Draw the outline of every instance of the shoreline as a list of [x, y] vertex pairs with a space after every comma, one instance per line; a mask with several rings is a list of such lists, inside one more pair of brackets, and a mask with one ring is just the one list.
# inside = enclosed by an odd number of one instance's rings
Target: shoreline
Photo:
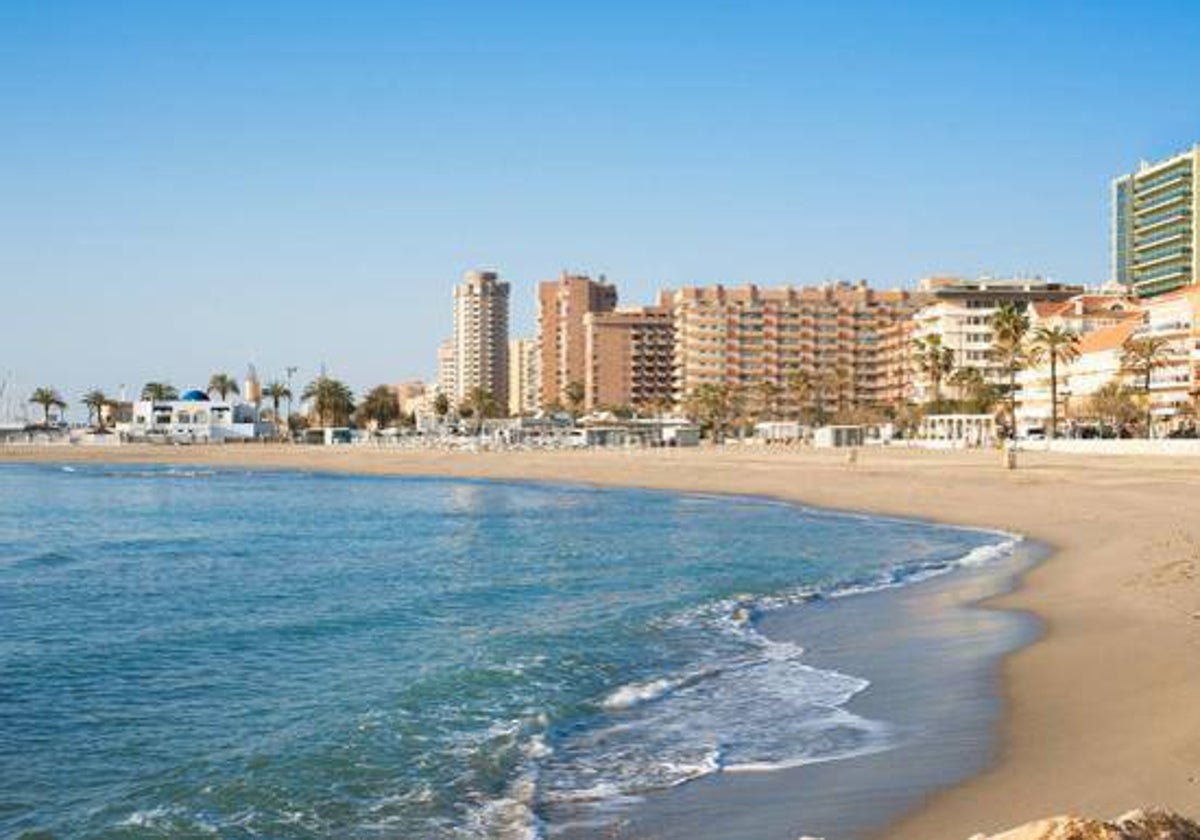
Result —
[[767, 497], [806, 505], [1019, 533], [1055, 550], [1048, 559], [1023, 576], [1014, 592], [986, 600], [985, 608], [1029, 610], [1045, 629], [1040, 639], [1003, 659], [1000, 668], [1003, 707], [996, 760], [982, 772], [937, 793], [878, 836], [900, 840], [934, 840], [997, 831], [1057, 812], [1106, 817], [1137, 807], [1162, 806], [1196, 817], [1200, 772], [1200, 727], [1192, 710], [1200, 689], [1200, 623], [1192, 618], [1200, 611], [1200, 529], [1188, 500], [1200, 487], [1200, 476], [1186, 464], [1146, 458], [1105, 458], [1024, 453], [1020, 470], [1002, 471], [996, 453], [863, 450], [857, 468], [847, 468], [840, 453], [770, 449], [612, 452], [439, 453], [366, 448], [330, 449], [285, 446], [67, 448], [0, 446], [0, 461], [166, 463], [245, 468], [291, 468], [343, 472], [561, 481]]

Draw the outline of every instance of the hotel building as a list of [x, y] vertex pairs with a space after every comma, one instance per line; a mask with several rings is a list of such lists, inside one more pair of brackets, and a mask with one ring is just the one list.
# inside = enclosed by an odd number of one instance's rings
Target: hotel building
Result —
[[478, 387], [490, 393], [500, 407], [508, 407], [508, 346], [510, 285], [500, 280], [497, 273], [489, 271], [473, 271], [466, 274], [463, 281], [454, 289], [454, 387], [452, 393], [454, 400], [461, 403]]
[[[993, 337], [991, 319], [1002, 305], [1009, 304], [1025, 310], [1037, 302], [1062, 302], [1082, 293], [1084, 288], [1035, 278], [980, 278], [974, 280], [950, 277], [932, 277], [921, 280], [919, 287], [931, 301], [916, 313], [912, 340], [920, 340], [933, 335], [940, 335], [943, 346], [953, 351], [955, 368], [977, 368], [989, 382], [1004, 384], [1007, 380], [1002, 363], [992, 357]], [[934, 398], [932, 385], [918, 374], [914, 381], [913, 398], [918, 402], [928, 402]]]
[[536, 339], [528, 338], [511, 339], [509, 346], [508, 407], [509, 414], [516, 417], [536, 414], [540, 407], [540, 392], [539, 357]]
[[630, 406], [644, 410], [654, 407], [660, 408], [674, 399], [675, 328], [671, 309], [667, 306], [648, 307], [587, 314], [584, 319], [585, 339], [585, 409], [590, 412], [601, 408]]
[[1200, 143], [1188, 151], [1154, 163], [1142, 162], [1136, 172], [1116, 178], [1112, 183], [1111, 258], [1113, 280], [1129, 289], [1139, 297], [1150, 297], [1195, 284], [1197, 280], [1195, 256], [1200, 246], [1200, 229], [1196, 221], [1200, 206], [1200, 195], [1195, 188], [1195, 180], [1200, 160]]
[[[874, 291], [863, 282], [853, 284], [842, 282], [816, 287], [691, 287], [665, 293], [662, 302], [672, 308], [675, 334], [675, 399], [684, 400], [701, 385], [714, 384], [748, 388], [770, 381], [782, 390], [780, 407], [786, 412], [819, 406], [828, 412], [849, 407], [881, 407], [906, 387], [907, 372], [895, 354], [908, 352], [903, 338], [905, 325], [927, 296], [905, 290]], [[794, 405], [788, 394], [788, 380], [794, 372], [805, 372], [813, 386], [805, 406]]]
[[540, 283], [538, 289], [538, 348], [541, 378], [541, 402], [543, 406], [566, 403], [565, 390], [570, 383], [585, 384], [587, 375], [585, 318], [588, 314], [610, 312], [617, 306], [617, 292], [614, 285], [582, 275], [572, 275], [564, 271], [558, 279]]

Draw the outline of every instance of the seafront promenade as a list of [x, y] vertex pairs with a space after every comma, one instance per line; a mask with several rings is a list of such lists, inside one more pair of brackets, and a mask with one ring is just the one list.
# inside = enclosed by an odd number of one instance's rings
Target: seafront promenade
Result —
[[994, 527], [1027, 535], [1053, 547], [1051, 558], [1028, 574], [1018, 592], [995, 600], [993, 607], [1031, 611], [1044, 622], [1045, 638], [1011, 657], [1003, 668], [1004, 715], [999, 756], [990, 771], [940, 794], [887, 833], [898, 840], [966, 837], [1056, 813], [1070, 812], [1106, 818], [1138, 806], [1164, 806], [1195, 817], [1200, 771], [1200, 733], [1193, 708], [1200, 689], [1200, 525], [1194, 515], [1200, 476], [1192, 459], [1136, 456], [1093, 457], [1025, 451], [1018, 470], [1004, 471], [996, 451], [865, 450], [851, 467], [842, 452], [758, 448], [630, 451], [466, 453], [379, 450], [370, 448], [259, 445], [196, 447], [0, 447], [0, 465], [7, 461], [74, 461], [202, 464], [214, 467], [343, 471], [370, 474], [438, 475], [579, 482], [716, 493], [757, 494], [835, 508], [932, 519], [953, 524]]

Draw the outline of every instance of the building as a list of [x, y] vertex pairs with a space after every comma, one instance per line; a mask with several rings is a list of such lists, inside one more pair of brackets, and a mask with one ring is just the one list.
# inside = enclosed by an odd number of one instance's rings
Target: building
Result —
[[423, 409], [431, 398], [431, 389], [424, 381], [412, 380], [398, 384], [393, 387], [397, 397], [398, 408], [402, 415], [409, 416], [415, 415], [417, 411]]
[[1035, 301], [1028, 310], [1032, 331], [1042, 327], [1059, 327], [1083, 336], [1094, 331], [1119, 324], [1129, 320], [1141, 320], [1143, 310], [1136, 300], [1121, 292], [1083, 293], [1063, 301]]
[[510, 285], [500, 280], [497, 273], [490, 271], [471, 271], [454, 289], [454, 332], [453, 345], [454, 387], [451, 396], [457, 402], [462, 403], [478, 388], [490, 393], [500, 407], [508, 407], [508, 346]]
[[272, 430], [269, 424], [260, 429], [256, 421], [254, 406], [244, 403], [235, 404], [222, 400], [212, 401], [204, 391], [195, 389], [184, 392], [177, 400], [162, 401], [144, 400], [133, 402], [131, 421], [116, 424], [116, 430], [133, 438], [158, 438], [182, 442], [220, 442], [233, 439], [249, 439]]
[[[1060, 425], [1086, 413], [1089, 400], [1108, 383], [1131, 384], [1122, 367], [1123, 348], [1127, 340], [1140, 328], [1141, 316], [1090, 331], [1081, 338], [1077, 348], [1079, 355], [1074, 361], [1059, 364], [1056, 372]], [[1016, 409], [1017, 434], [1027, 436], [1031, 430], [1048, 430], [1051, 424], [1052, 412], [1050, 367], [1048, 362], [1018, 372], [1018, 399]]]
[[[989, 278], [967, 279], [951, 277], [932, 277], [921, 280], [919, 289], [933, 299], [916, 313], [912, 340], [922, 340], [934, 335], [940, 335], [942, 346], [952, 350], [956, 369], [975, 368], [983, 374], [986, 381], [999, 385], [1006, 384], [1006, 374], [1001, 361], [993, 357], [992, 318], [1000, 307], [1007, 304], [1026, 311], [1037, 302], [1060, 303], [1084, 292], [1081, 286], [1064, 284], [1039, 278]], [[919, 374], [914, 377], [913, 399], [917, 402], [928, 402], [934, 400], [933, 385]]]
[[[901, 340], [914, 313], [929, 297], [906, 290], [874, 290], [865, 283], [837, 282], [815, 287], [691, 287], [665, 293], [662, 301], [672, 309], [675, 337], [675, 398], [682, 401], [703, 385], [730, 385], [751, 393], [768, 382], [776, 387], [783, 414], [807, 408], [827, 415], [839, 409], [884, 407], [906, 385], [897, 378], [907, 375], [894, 354], [909, 352]], [[796, 373], [808, 381], [805, 395], [796, 398], [789, 384]]]
[[449, 338], [439, 343], [437, 350], [437, 371], [436, 388], [439, 393], [444, 394], [453, 400], [457, 386], [457, 370], [455, 345], [454, 338]]
[[588, 314], [610, 312], [615, 309], [617, 302], [617, 289], [602, 277], [596, 281], [585, 275], [573, 275], [563, 271], [557, 280], [541, 282], [538, 289], [538, 347], [541, 375], [541, 401], [543, 405], [565, 404], [567, 387], [573, 383], [585, 384], [587, 372], [585, 318]]
[[537, 340], [532, 338], [511, 339], [509, 346], [508, 399], [508, 412], [512, 417], [529, 416], [537, 414], [541, 406], [540, 359]]
[[[1133, 332], [1133, 338], [1158, 338], [1167, 342], [1163, 365], [1152, 373], [1150, 395], [1151, 410], [1156, 426], [1172, 427], [1191, 413], [1194, 399], [1200, 392], [1200, 293], [1200, 287], [1191, 287], [1144, 300], [1145, 317], [1143, 321]], [[1130, 382], [1139, 389], [1142, 383]]]
[[1143, 161], [1135, 172], [1117, 178], [1112, 182], [1111, 255], [1112, 279], [1140, 298], [1150, 297], [1195, 284], [1197, 280], [1196, 253], [1200, 246], [1200, 228], [1196, 222], [1200, 207], [1200, 196], [1194, 185], [1200, 159], [1200, 143], [1190, 150], [1154, 163]]
[[588, 412], [607, 407], [631, 407], [643, 409], [660, 409], [674, 400], [675, 325], [670, 306], [647, 307], [588, 313], [584, 320], [585, 343], [584, 406]]

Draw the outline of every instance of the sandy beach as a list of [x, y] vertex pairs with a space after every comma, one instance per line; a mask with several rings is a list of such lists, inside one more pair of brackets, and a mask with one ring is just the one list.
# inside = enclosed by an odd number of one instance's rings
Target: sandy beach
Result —
[[885, 833], [896, 840], [955, 840], [1063, 812], [1106, 818], [1135, 807], [1158, 806], [1200, 817], [1200, 656], [1200, 521], [1196, 517], [1200, 470], [1195, 462], [1165, 458], [1086, 457], [1023, 453], [1018, 471], [1003, 471], [997, 453], [865, 450], [853, 468], [838, 453], [777, 450], [458, 454], [276, 446], [124, 448], [0, 447], [0, 461], [174, 462], [229, 467], [279, 468], [568, 481], [692, 491], [764, 495], [827, 507], [924, 518], [955, 524], [1017, 531], [1053, 548], [1051, 558], [1028, 573], [1017, 591], [991, 601], [994, 607], [1031, 611], [1044, 623], [1044, 638], [1008, 658], [1003, 667], [1004, 712], [998, 761], [982, 774], [937, 794]]

